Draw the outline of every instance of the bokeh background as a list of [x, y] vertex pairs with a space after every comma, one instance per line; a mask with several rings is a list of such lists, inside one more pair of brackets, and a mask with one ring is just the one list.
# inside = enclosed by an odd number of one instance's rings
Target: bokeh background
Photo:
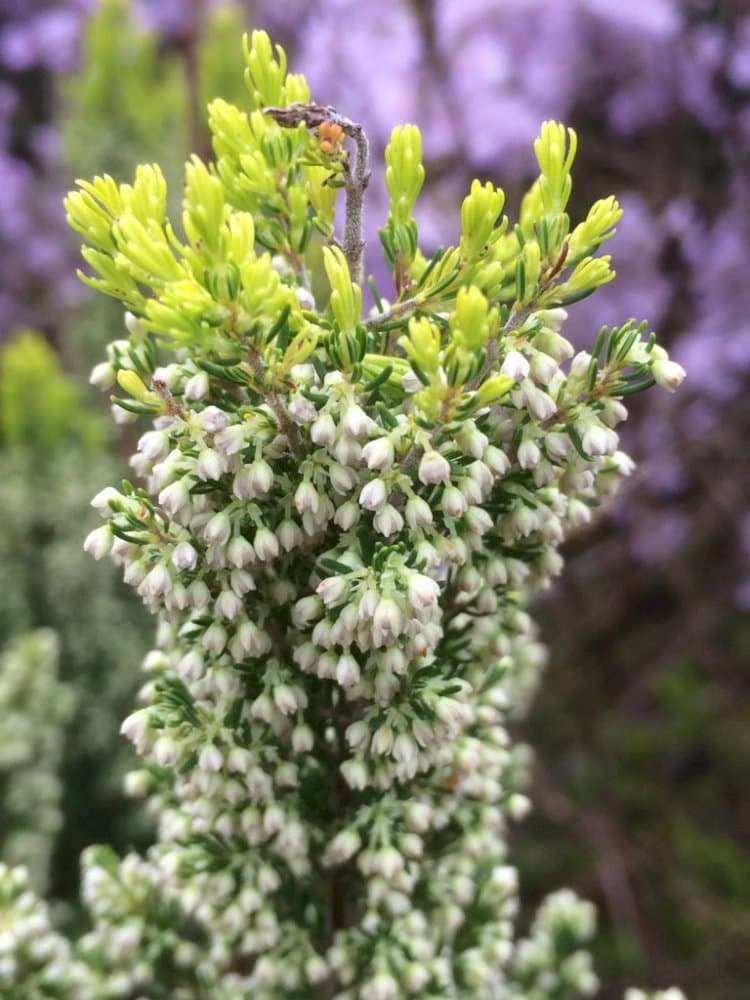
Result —
[[0, 858], [30, 864], [36, 885], [55, 901], [61, 920], [75, 926], [78, 854], [91, 841], [108, 841], [119, 849], [148, 843], [149, 821], [120, 791], [129, 751], [116, 734], [139, 682], [139, 664], [149, 645], [152, 626], [111, 570], [81, 553], [93, 493], [127, 475], [126, 456], [137, 428], [115, 426], [86, 378], [107, 342], [123, 334], [118, 308], [87, 294], [75, 279], [77, 244], [65, 227], [60, 200], [75, 177], [106, 171], [123, 180], [141, 160], [162, 162], [179, 204], [181, 163], [190, 149], [208, 154], [202, 107], [215, 95], [243, 102], [239, 34], [254, 25], [270, 30], [321, 99], [366, 125], [376, 163], [370, 197], [370, 268], [378, 277], [376, 222], [386, 203], [378, 158], [395, 123], [414, 120], [423, 128], [427, 182], [418, 221], [428, 249], [456, 237], [458, 203], [474, 175], [503, 185], [511, 211], [534, 173], [531, 146], [541, 121], [552, 116], [576, 127], [580, 138], [572, 214], [598, 197], [616, 192], [626, 211], [613, 245], [617, 281], [571, 311], [568, 332], [583, 347], [603, 323], [646, 317], [690, 374], [678, 395], [638, 397], [624, 439], [640, 468], [610, 509], [567, 545], [567, 573], [535, 608], [552, 655], [542, 688], [518, 734], [534, 747], [533, 814], [512, 835], [529, 908], [548, 891], [567, 883], [598, 904], [601, 926], [594, 952], [607, 999], [632, 982], [679, 986], [703, 1000], [750, 998], [750, 686], [750, 509], [750, 4], [745, 0], [288, 0], [210, 3], [206, 0], [0, 0], [0, 644]]

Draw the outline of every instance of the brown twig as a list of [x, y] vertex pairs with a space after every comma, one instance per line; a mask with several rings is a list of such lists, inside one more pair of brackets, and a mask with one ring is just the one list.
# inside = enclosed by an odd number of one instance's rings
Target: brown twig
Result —
[[370, 181], [369, 160], [369, 145], [366, 134], [362, 126], [337, 112], [335, 108], [314, 103], [302, 103], [298, 102], [285, 107], [265, 107], [262, 111], [284, 128], [294, 128], [302, 124], [309, 128], [318, 128], [325, 123], [336, 125], [354, 142], [356, 149], [353, 168], [346, 160], [344, 167], [346, 198], [343, 249], [353, 281], [361, 285], [363, 280], [364, 268], [363, 205], [365, 191]]

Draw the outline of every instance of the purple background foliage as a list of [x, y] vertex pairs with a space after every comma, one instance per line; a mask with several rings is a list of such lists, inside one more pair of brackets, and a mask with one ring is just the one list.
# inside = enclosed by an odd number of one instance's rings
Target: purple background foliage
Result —
[[[618, 888], [598, 875], [596, 843], [587, 844], [587, 861], [564, 862], [566, 812], [550, 800], [541, 777], [535, 793], [542, 816], [537, 845], [548, 835], [562, 872], [601, 903], [615, 943], [601, 958], [615, 980], [632, 968], [695, 985], [702, 997], [740, 996], [735, 984], [749, 981], [750, 931], [733, 950], [706, 943], [715, 926], [706, 915], [750, 901], [750, 873], [737, 862], [726, 890], [716, 888], [684, 844], [690, 810], [699, 803], [702, 828], [716, 834], [706, 854], [721, 857], [750, 832], [750, 811], [731, 796], [735, 761], [750, 763], [748, 739], [720, 740], [750, 714], [740, 668], [750, 645], [746, 613], [750, 608], [750, 467], [745, 448], [750, 428], [750, 15], [745, 0], [551, 0], [260, 0], [245, 4], [248, 26], [266, 26], [287, 48], [292, 66], [308, 75], [314, 95], [366, 124], [373, 146], [374, 171], [369, 208], [370, 266], [388, 297], [387, 276], [379, 264], [376, 225], [386, 205], [380, 156], [395, 123], [417, 121], [423, 130], [427, 180], [418, 218], [427, 249], [456, 238], [459, 201], [474, 175], [502, 184], [511, 213], [533, 173], [532, 142], [543, 119], [556, 117], [578, 128], [580, 142], [572, 211], [581, 213], [596, 198], [615, 191], [626, 213], [611, 247], [619, 279], [573, 310], [568, 330], [581, 345], [591, 342], [599, 325], [632, 316], [649, 319], [690, 374], [678, 397], [638, 399], [626, 439], [642, 468], [609, 515], [571, 546], [568, 580], [540, 608], [555, 655], [530, 734], [555, 787], [569, 790], [575, 813], [612, 827], [624, 861], [605, 837], [607, 856], [622, 875]], [[73, 276], [75, 256], [63, 223], [60, 196], [68, 182], [56, 140], [57, 103], [54, 76], [77, 66], [81, 25], [94, 0], [52, 3], [0, 0], [0, 339], [22, 323], [42, 328], [54, 341], [81, 301]], [[165, 52], [183, 45], [201, 0], [133, 0], [140, 21], [160, 33]], [[627, 761], [634, 732], [652, 755], [635, 766], [637, 794], [631, 802], [623, 775], [609, 772], [613, 759]], [[571, 858], [586, 831], [571, 823]], [[650, 774], [669, 751], [675, 767]], [[685, 663], [695, 664], [695, 688], [683, 677]], [[554, 869], [548, 882], [539, 892], [561, 881]]]

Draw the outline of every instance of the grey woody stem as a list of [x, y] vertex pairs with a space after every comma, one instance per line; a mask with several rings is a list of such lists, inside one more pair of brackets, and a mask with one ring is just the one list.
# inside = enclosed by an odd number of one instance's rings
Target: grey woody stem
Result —
[[342, 248], [348, 264], [352, 280], [361, 286], [363, 281], [365, 240], [363, 234], [363, 211], [364, 195], [370, 179], [368, 139], [362, 126], [337, 112], [335, 108], [314, 103], [294, 103], [285, 108], [265, 107], [262, 111], [283, 127], [294, 128], [301, 124], [313, 129], [327, 122], [339, 126], [343, 133], [353, 140], [355, 147], [353, 166], [347, 161], [344, 170], [346, 197], [343, 244]]

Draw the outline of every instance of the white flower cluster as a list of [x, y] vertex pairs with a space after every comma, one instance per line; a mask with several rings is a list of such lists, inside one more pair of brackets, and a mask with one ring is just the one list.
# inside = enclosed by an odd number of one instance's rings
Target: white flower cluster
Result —
[[62, 819], [60, 805], [62, 790], [59, 771], [65, 728], [73, 711], [73, 696], [69, 686], [58, 679], [58, 640], [54, 631], [42, 629], [18, 637], [0, 657], [0, 775], [2, 779], [3, 794], [0, 806], [0, 855], [8, 865], [24, 865], [29, 872], [33, 888], [39, 892], [46, 887], [51, 854]]
[[[411, 212], [423, 179], [420, 132], [412, 126], [396, 129], [387, 153], [390, 213], [382, 234], [399, 301], [362, 318], [362, 200], [368, 181], [367, 142], [360, 125], [308, 100], [304, 79], [285, 75], [285, 57], [261, 31], [246, 39], [247, 77], [255, 110], [248, 116], [218, 100], [209, 113], [218, 158], [215, 170], [193, 158], [186, 171], [182, 242], [166, 219], [166, 184], [157, 167], [140, 167], [132, 186], [97, 177], [65, 201], [71, 224], [86, 240], [93, 285], [127, 304], [129, 340], [117, 341], [91, 378], [103, 389], [117, 384], [128, 396], [112, 398], [118, 412], [154, 416], [130, 463], [140, 484], [102, 490], [92, 501], [105, 522], [86, 538], [85, 548], [98, 559], [110, 554], [158, 620], [156, 648], [145, 658], [141, 705], [121, 726], [143, 760], [127, 788], [146, 797], [158, 820], [158, 838], [143, 866], [129, 858], [109, 877], [89, 875], [87, 893], [97, 922], [116, 923], [117, 885], [144, 884], [145, 922], [122, 915], [131, 989], [147, 990], [148, 967], [172, 970], [168, 994], [179, 996], [179, 968], [195, 960], [195, 976], [218, 998], [333, 997], [337, 999], [583, 997], [597, 986], [581, 944], [592, 928], [591, 909], [563, 893], [547, 901], [527, 941], [516, 944], [517, 878], [507, 859], [507, 825], [529, 809], [523, 790], [529, 754], [509, 737], [508, 719], [523, 712], [544, 660], [526, 604], [561, 568], [560, 544], [632, 467], [614, 429], [627, 416], [621, 398], [657, 382], [674, 389], [682, 373], [634, 323], [599, 334], [591, 354], [575, 352], [560, 332], [563, 307], [612, 278], [608, 257], [593, 256], [620, 216], [613, 198], [600, 203], [570, 234], [566, 205], [576, 136], [546, 122], [534, 147], [542, 174], [522, 205], [520, 226], [506, 233], [502, 192], [476, 181], [462, 206], [460, 245], [424, 259]], [[304, 258], [314, 229], [330, 242], [337, 188], [347, 197], [342, 245], [322, 248], [330, 303], [318, 311]], [[149, 928], [193, 926], [197, 952]], [[161, 879], [166, 917], [152, 891]]]
[[[171, 404], [140, 439], [132, 464], [146, 489], [103, 490], [92, 502], [106, 520], [85, 542], [96, 558], [111, 553], [160, 622], [157, 649], [147, 657], [143, 705], [122, 724], [146, 765], [127, 780], [133, 794], [152, 792], [161, 835], [151, 857], [207, 938], [206, 954], [217, 977], [240, 995], [276, 997], [335, 978], [339, 997], [369, 1000], [420, 994], [495, 996], [499, 983], [554, 982], [581, 996], [597, 985], [584, 952], [557, 955], [557, 941], [590, 934], [590, 909], [562, 893], [548, 901], [528, 940], [514, 946], [515, 874], [506, 863], [506, 820], [524, 815], [524, 748], [512, 745], [506, 726], [509, 711], [522, 711], [544, 658], [525, 607], [528, 595], [561, 570], [560, 542], [633, 465], [618, 449], [616, 426], [627, 415], [621, 401], [589, 390], [592, 357], [574, 352], [559, 331], [564, 312], [539, 313], [508, 335], [498, 364], [515, 382], [508, 403], [431, 431], [412, 418], [407, 400], [402, 412], [374, 407], [341, 370], [321, 375], [312, 363], [295, 367], [285, 408], [294, 430], [282, 431], [273, 407], [232, 397], [190, 357], [155, 370], [152, 380]], [[305, 901], [328, 892], [335, 937], [326, 950], [321, 926], [305, 918]], [[619, 367], [649, 363], [649, 347], [636, 336]], [[120, 364], [138, 366], [137, 347], [119, 347]]]

